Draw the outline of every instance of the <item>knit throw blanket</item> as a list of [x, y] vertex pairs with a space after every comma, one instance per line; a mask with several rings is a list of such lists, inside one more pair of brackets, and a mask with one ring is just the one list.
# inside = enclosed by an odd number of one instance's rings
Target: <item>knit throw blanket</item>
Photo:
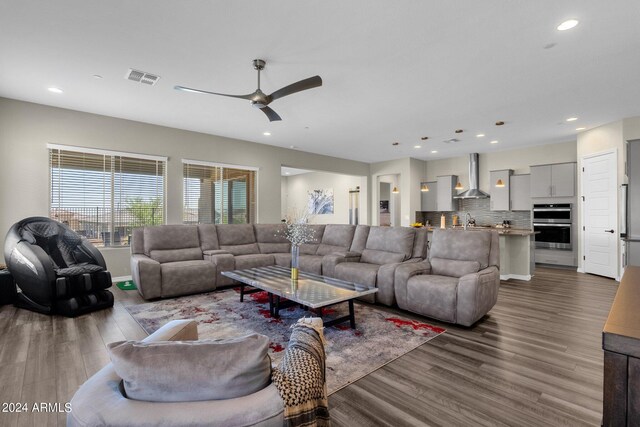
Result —
[[294, 325], [287, 349], [279, 366], [272, 371], [272, 379], [284, 403], [284, 426], [316, 426], [321, 427], [330, 426], [330, 422], [325, 375], [325, 361], [324, 338], [322, 330], [322, 320], [317, 319], [301, 319]]

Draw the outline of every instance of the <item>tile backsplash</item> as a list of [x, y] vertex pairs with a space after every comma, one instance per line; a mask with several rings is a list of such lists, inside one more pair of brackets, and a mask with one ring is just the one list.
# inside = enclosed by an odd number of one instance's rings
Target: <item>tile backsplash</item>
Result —
[[512, 228], [531, 229], [531, 211], [490, 211], [490, 199], [486, 199], [459, 199], [459, 210], [452, 212], [416, 212], [416, 221], [424, 223], [429, 220], [432, 225], [439, 226], [441, 214], [444, 213], [447, 226], [451, 226], [453, 222], [453, 215], [458, 215], [460, 225], [464, 222], [467, 211], [476, 221], [476, 225], [494, 225], [502, 223], [503, 220], [510, 220]]

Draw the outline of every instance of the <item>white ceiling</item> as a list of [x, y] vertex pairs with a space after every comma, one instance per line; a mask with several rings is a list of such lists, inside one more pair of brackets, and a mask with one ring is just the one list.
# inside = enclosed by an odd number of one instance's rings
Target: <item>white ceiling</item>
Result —
[[[292, 1], [58, 0], [1, 0], [0, 5], [0, 96], [225, 136], [368, 162], [404, 157], [435, 158], [573, 140], [578, 126], [592, 127], [640, 113], [640, 2], [636, 0], [545, 0], [513, 2], [508, 0], [324, 1]], [[178, 84], [219, 92], [242, 94], [254, 91], [257, 77], [250, 63], [256, 57], [268, 61], [261, 85], [266, 94], [295, 81], [318, 74], [323, 78], [324, 86], [274, 101], [270, 106], [281, 115], [284, 121], [271, 123], [244, 100], [180, 92], [172, 89]], [[153, 88], [123, 79], [129, 67], [161, 75], [160, 81]], [[555, 26], [569, 18], [579, 18], [580, 26], [560, 33]], [[47, 92], [48, 86], [62, 87], [64, 95]], [[420, 149], [413, 148], [424, 135], [431, 137]], [[462, 141], [447, 145], [441, 141], [455, 137]], [[504, 119], [506, 125], [498, 129], [493, 122]], [[574, 123], [563, 121], [572, 115], [580, 118]], [[474, 134], [481, 132], [488, 136], [479, 140]], [[458, 127], [466, 132], [453, 134]]]

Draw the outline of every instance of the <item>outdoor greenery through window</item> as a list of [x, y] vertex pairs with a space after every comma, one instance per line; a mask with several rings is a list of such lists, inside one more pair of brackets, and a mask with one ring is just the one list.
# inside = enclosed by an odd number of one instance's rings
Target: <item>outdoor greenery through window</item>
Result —
[[166, 158], [151, 156], [120, 155], [116, 153], [78, 149], [67, 147], [61, 148], [49, 146], [50, 168], [50, 217], [68, 225], [75, 231], [86, 237], [97, 246], [123, 246], [129, 244], [132, 228], [148, 225], [165, 224], [165, 180]]
[[183, 171], [184, 206], [183, 213], [183, 222], [187, 224], [209, 223], [222, 224], [254, 223], [256, 218], [256, 170], [229, 167], [184, 160]]

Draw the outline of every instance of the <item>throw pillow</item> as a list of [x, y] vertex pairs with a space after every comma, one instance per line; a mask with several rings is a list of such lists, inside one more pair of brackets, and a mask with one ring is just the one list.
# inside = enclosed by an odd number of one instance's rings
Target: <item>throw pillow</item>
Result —
[[271, 363], [268, 353], [269, 340], [265, 335], [253, 334], [242, 337], [222, 340], [178, 341], [152, 342], [126, 341], [116, 342], [108, 345], [109, 354], [116, 372], [123, 380], [124, 389], [129, 399], [158, 402], [178, 402], [228, 399], [249, 395], [262, 389], [270, 383]]

